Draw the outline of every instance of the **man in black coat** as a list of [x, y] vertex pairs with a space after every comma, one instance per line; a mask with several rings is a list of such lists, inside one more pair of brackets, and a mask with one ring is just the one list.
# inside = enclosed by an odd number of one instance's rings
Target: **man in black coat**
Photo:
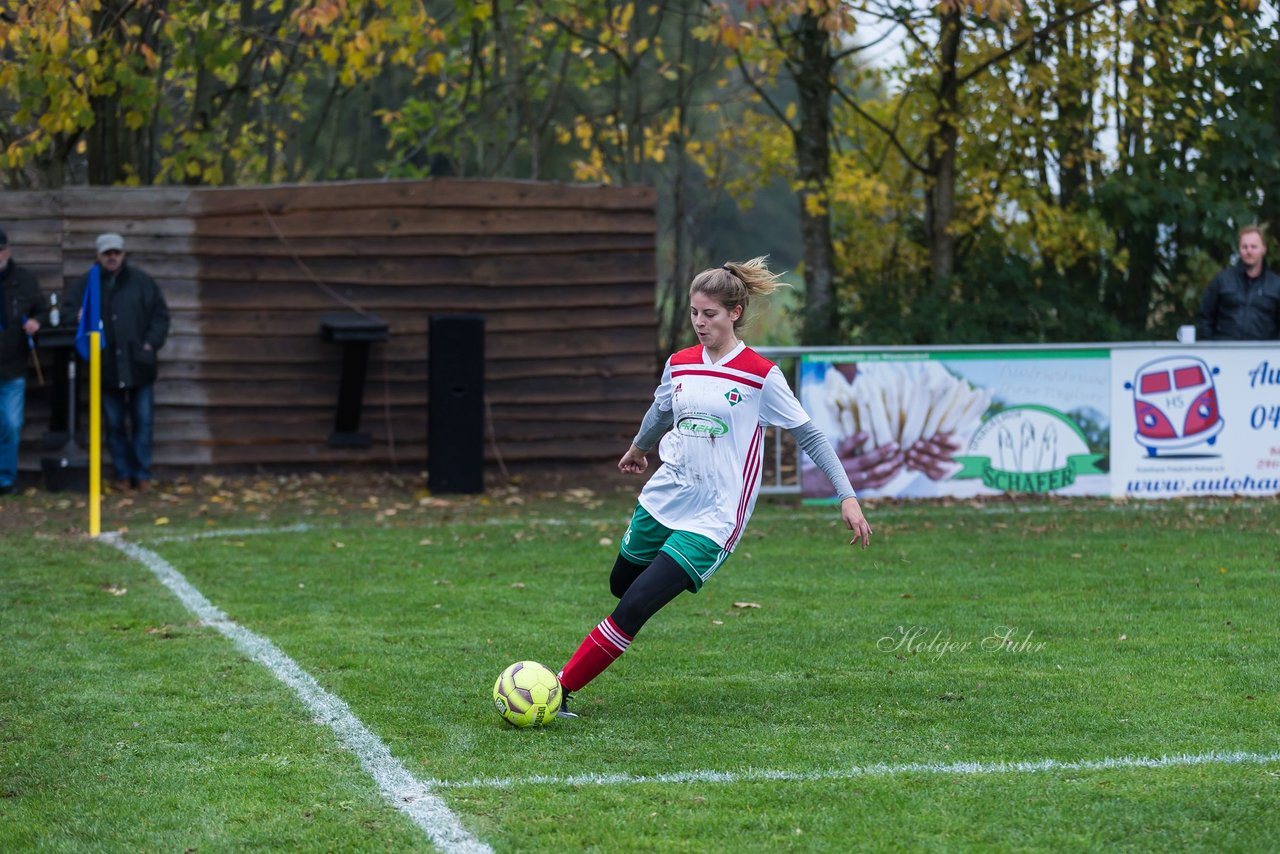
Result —
[[1280, 277], [1265, 266], [1266, 245], [1261, 230], [1252, 224], [1241, 229], [1238, 236], [1239, 264], [1222, 271], [1215, 276], [1202, 298], [1197, 324], [1197, 340], [1268, 340], [1280, 337]]
[[20, 436], [25, 416], [26, 373], [30, 358], [32, 336], [39, 330], [44, 313], [44, 306], [36, 277], [13, 261], [5, 232], [0, 231], [0, 496], [13, 492], [17, 474], [17, 465]]
[[[145, 490], [150, 486], [154, 414], [154, 384], [157, 374], [157, 355], [167, 339], [170, 319], [167, 304], [156, 282], [143, 270], [126, 262], [123, 238], [115, 232], [99, 235], [96, 242], [103, 346], [102, 353], [102, 391], [108, 443], [116, 476], [116, 488]], [[92, 270], [67, 293], [67, 305], [85, 306], [87, 286], [94, 277]]]

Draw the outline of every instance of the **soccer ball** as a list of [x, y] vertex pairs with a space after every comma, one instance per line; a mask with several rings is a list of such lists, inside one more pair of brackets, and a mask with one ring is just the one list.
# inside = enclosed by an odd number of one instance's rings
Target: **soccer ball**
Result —
[[494, 704], [499, 714], [508, 722], [517, 727], [540, 726], [554, 719], [562, 701], [562, 692], [556, 675], [543, 665], [532, 661], [521, 661], [511, 665], [498, 677], [493, 690]]

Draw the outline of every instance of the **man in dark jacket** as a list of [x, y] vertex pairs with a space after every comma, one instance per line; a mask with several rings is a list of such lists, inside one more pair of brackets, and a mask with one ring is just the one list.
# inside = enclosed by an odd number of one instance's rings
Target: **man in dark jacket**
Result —
[[81, 279], [67, 294], [67, 305], [81, 306], [83, 316], [90, 283], [99, 280], [102, 345], [102, 391], [108, 443], [116, 476], [116, 488], [145, 490], [150, 486], [154, 413], [154, 384], [157, 374], [157, 354], [165, 342], [169, 327], [169, 312], [163, 295], [152, 277], [140, 268], [126, 263], [123, 238], [114, 232], [97, 237], [98, 268]]
[[1202, 298], [1197, 325], [1197, 340], [1268, 340], [1280, 337], [1280, 277], [1265, 266], [1266, 244], [1258, 226], [1246, 226], [1240, 230], [1238, 237], [1239, 263], [1215, 276]]
[[17, 475], [17, 465], [20, 437], [25, 415], [26, 373], [30, 358], [32, 336], [39, 330], [45, 310], [35, 275], [19, 266], [13, 261], [5, 232], [0, 231], [0, 495], [12, 493]]

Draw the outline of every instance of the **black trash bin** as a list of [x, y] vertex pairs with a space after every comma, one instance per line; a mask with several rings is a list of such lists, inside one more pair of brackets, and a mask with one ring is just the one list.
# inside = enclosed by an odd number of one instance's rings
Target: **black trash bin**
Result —
[[485, 321], [481, 314], [441, 314], [431, 316], [429, 322], [428, 487], [434, 493], [481, 493], [483, 489]]

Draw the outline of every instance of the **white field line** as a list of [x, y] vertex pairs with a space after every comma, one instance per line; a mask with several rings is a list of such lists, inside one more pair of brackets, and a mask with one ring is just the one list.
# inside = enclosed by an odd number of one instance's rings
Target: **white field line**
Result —
[[964, 776], [1051, 772], [1081, 772], [1123, 769], [1146, 769], [1214, 765], [1262, 765], [1280, 762], [1280, 753], [1212, 752], [1201, 754], [1185, 754], [1157, 757], [1122, 757], [1097, 760], [1063, 761], [1051, 759], [1005, 762], [910, 763], [895, 765], [881, 764], [805, 772], [758, 769], [735, 771], [700, 770], [648, 775], [614, 774], [586, 774], [563, 776], [533, 776], [517, 778], [480, 778], [452, 781], [434, 780], [428, 784], [434, 789], [505, 789], [531, 785], [552, 786], [620, 786], [646, 784], [662, 784], [776, 782], [810, 782], [909, 775]]
[[373, 777], [384, 797], [422, 829], [436, 846], [446, 852], [491, 852], [491, 848], [468, 833], [457, 817], [429, 785], [418, 780], [390, 752], [386, 745], [358, 719], [344, 701], [322, 688], [315, 679], [269, 640], [235, 623], [186, 580], [184, 576], [158, 554], [146, 548], [126, 542], [118, 534], [108, 533], [101, 539], [145, 566], [204, 624], [212, 627], [231, 640], [240, 651], [265, 667], [295, 693], [317, 720], [328, 725], [344, 745], [355, 754], [364, 770]]
[[191, 542], [205, 539], [278, 534], [285, 533], [304, 532], [315, 530], [315, 526], [304, 523], [272, 528], [245, 528], [201, 531], [184, 534], [165, 535], [146, 538], [149, 543]]

